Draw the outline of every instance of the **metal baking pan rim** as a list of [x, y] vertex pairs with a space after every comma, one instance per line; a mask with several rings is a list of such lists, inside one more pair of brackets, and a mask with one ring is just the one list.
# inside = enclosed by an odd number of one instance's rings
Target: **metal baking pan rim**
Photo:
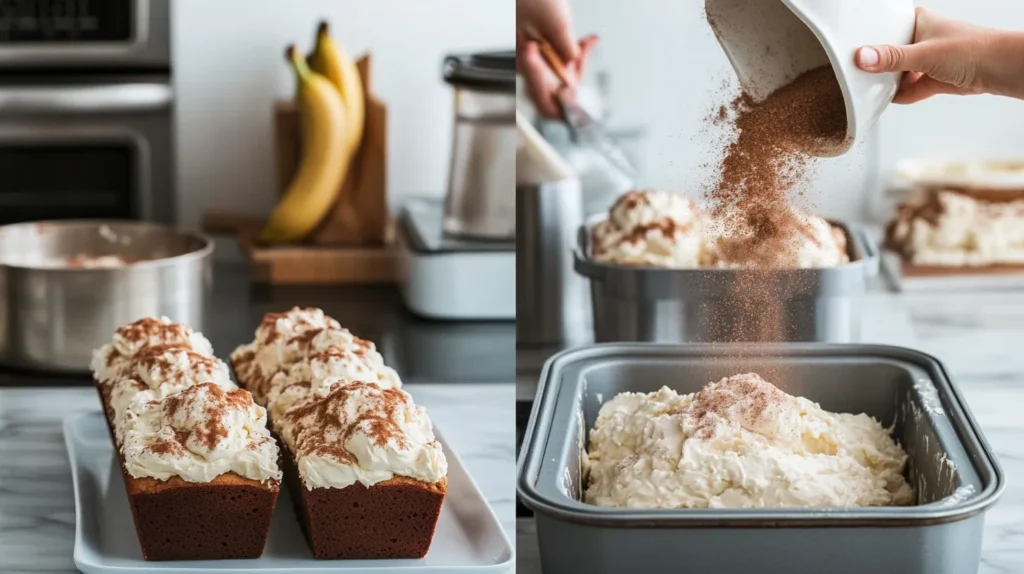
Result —
[[[932, 355], [913, 349], [884, 345], [856, 345], [809, 343], [786, 343], [690, 344], [682, 345], [647, 343], [603, 343], [559, 352], [545, 363], [540, 376], [537, 395], [524, 436], [518, 461], [517, 493], [523, 504], [535, 512], [573, 523], [624, 528], [695, 527], [749, 528], [788, 527], [921, 526], [961, 521], [985, 511], [999, 500], [1005, 488], [1005, 475], [959, 391], [954, 386], [941, 363]], [[539, 437], [546, 444], [551, 429], [550, 420], [538, 421], [548, 402], [555, 400], [559, 385], [549, 385], [553, 373], [563, 368], [563, 364], [583, 358], [582, 354], [598, 353], [610, 346], [622, 352], [630, 350], [662, 354], [682, 349], [701, 350], [710, 356], [722, 355], [724, 350], [744, 356], [776, 357], [826, 353], [845, 356], [877, 356], [906, 361], [909, 354], [924, 370], [940, 373], [944, 393], [955, 405], [969, 432], [973, 449], [984, 456], [974, 464], [983, 464], [990, 479], [981, 491], [957, 504], [948, 504], [943, 500], [918, 506], [841, 509], [654, 509], [650, 510], [612, 509], [590, 505], [565, 497], [565, 501], [550, 501], [536, 490], [534, 484], [542, 463], [534, 446]]]
[[[699, 274], [734, 275], [751, 271], [743, 268], [722, 268], [706, 267], [684, 268], [671, 268], [643, 265], [632, 265], [594, 260], [590, 255], [590, 238], [593, 227], [607, 217], [599, 215], [591, 218], [577, 229], [577, 246], [573, 249], [575, 271], [590, 277], [582, 267], [590, 267], [625, 272], [667, 274], [683, 272]], [[803, 276], [835, 270], [840, 271], [859, 268], [864, 268], [865, 274], [870, 276], [877, 275], [879, 268], [879, 252], [865, 230], [837, 220], [827, 220], [830, 224], [840, 227], [845, 232], [848, 242], [848, 250], [853, 257], [850, 262], [834, 267], [799, 269], [764, 269], [758, 271], [775, 275]]]

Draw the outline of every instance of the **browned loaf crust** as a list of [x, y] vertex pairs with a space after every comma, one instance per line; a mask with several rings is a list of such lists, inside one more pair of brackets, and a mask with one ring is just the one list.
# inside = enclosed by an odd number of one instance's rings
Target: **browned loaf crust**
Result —
[[398, 476], [369, 487], [358, 483], [342, 488], [320, 488], [308, 489], [302, 484], [293, 455], [289, 452], [284, 455], [282, 468], [293, 503], [296, 515], [315, 559], [380, 559], [423, 558], [427, 553], [432, 541], [447, 488], [447, 476], [436, 483], [428, 483], [405, 477]]
[[208, 483], [192, 483], [175, 476], [165, 481], [147, 477], [135, 478], [127, 472], [120, 449], [113, 437], [113, 411], [109, 403], [109, 386], [96, 383], [118, 457], [143, 557], [147, 561], [258, 558], [263, 552], [280, 487], [274, 480], [263, 483], [232, 473], [221, 474]]

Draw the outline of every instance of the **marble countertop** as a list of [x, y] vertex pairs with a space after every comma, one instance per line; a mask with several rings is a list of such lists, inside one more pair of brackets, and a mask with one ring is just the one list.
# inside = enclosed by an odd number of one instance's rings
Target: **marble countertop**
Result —
[[[62, 419], [72, 413], [99, 409], [98, 399], [93, 388], [0, 388], [0, 574], [76, 572], [72, 559], [75, 517], [71, 478], [61, 428]], [[415, 384], [406, 387], [418, 404], [424, 405], [485, 495], [509, 536], [514, 539], [514, 384], [447, 385]]]
[[[943, 362], [961, 391], [1001, 464], [1007, 480], [1007, 487], [1000, 501], [987, 514], [979, 574], [1016, 574], [1024, 572], [1024, 419], [1021, 415], [1024, 395], [1024, 292], [978, 292], [893, 294], [885, 292], [871, 293], [866, 314], [865, 342], [891, 344], [916, 348], [933, 355]], [[517, 571], [521, 573], [540, 573], [539, 558], [532, 521], [522, 519], [517, 526]]]

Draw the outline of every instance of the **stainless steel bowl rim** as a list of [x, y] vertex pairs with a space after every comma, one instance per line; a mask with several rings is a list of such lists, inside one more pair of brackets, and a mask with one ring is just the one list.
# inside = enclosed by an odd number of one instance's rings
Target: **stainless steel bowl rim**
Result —
[[[563, 351], [550, 358], [545, 364], [540, 377], [536, 399], [524, 437], [518, 462], [517, 493], [526, 507], [560, 521], [597, 526], [624, 528], [708, 527], [713, 528], [758, 527], [878, 527], [919, 526], [964, 520], [984, 511], [996, 503], [1005, 489], [1005, 475], [959, 391], [938, 359], [920, 351], [895, 346], [806, 343], [740, 344], [700, 344], [674, 345], [643, 343], [605, 343]], [[956, 407], [955, 415], [969, 432], [969, 451], [982, 454], [972, 461], [979, 468], [979, 475], [986, 474], [991, 478], [983, 489], [962, 501], [950, 504], [946, 500], [919, 506], [836, 509], [664, 509], [642, 510], [597, 507], [569, 499], [562, 501], [551, 499], [539, 492], [535, 483], [543, 462], [543, 445], [547, 443], [557, 392], [560, 385], [558, 374], [564, 365], [610, 349], [671, 357], [681, 351], [710, 355], [728, 354], [749, 356], [880, 357], [913, 362], [931, 375], [938, 391]]]
[[0, 261], [0, 266], [10, 269], [38, 272], [105, 273], [125, 273], [137, 269], [150, 269], [158, 267], [175, 265], [192, 260], [198, 260], [209, 256], [215, 248], [212, 238], [202, 233], [180, 229], [176, 227], [150, 222], [115, 220], [49, 220], [10, 224], [0, 226], [0, 242], [3, 242], [3, 235], [6, 230], [21, 227], [41, 226], [64, 227], [82, 226], [87, 227], [99, 227], [104, 226], [160, 229], [196, 239], [202, 243], [202, 248], [171, 257], [150, 259], [134, 262], [123, 267], [103, 268], [43, 267]]

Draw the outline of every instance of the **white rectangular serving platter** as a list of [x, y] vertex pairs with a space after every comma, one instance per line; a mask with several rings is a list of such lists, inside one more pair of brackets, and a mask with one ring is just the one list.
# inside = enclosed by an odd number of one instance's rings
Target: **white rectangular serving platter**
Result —
[[902, 263], [899, 255], [883, 250], [882, 257], [882, 266], [894, 289], [899, 292], [911, 293], [918, 292], [924, 293], [931, 292], [985, 290], [989, 291], [1004, 290], [1011, 290], [1024, 288], [1024, 272], [1008, 272], [1004, 274], [990, 275], [964, 273], [933, 277], [906, 277], [902, 275]]
[[63, 429], [72, 472], [76, 506], [76, 525], [74, 560], [76, 567], [86, 574], [165, 574], [192, 572], [287, 574], [323, 572], [372, 572], [376, 574], [427, 574], [458, 573], [463, 574], [511, 572], [515, 569], [515, 550], [484, 497], [442, 435], [435, 430], [448, 462], [448, 488], [432, 545], [424, 559], [381, 560], [317, 560], [313, 558], [295, 516], [287, 489], [282, 486], [273, 517], [266, 548], [259, 559], [149, 562], [143, 560], [119, 467], [103, 414], [98, 411], [73, 415], [65, 419]]

